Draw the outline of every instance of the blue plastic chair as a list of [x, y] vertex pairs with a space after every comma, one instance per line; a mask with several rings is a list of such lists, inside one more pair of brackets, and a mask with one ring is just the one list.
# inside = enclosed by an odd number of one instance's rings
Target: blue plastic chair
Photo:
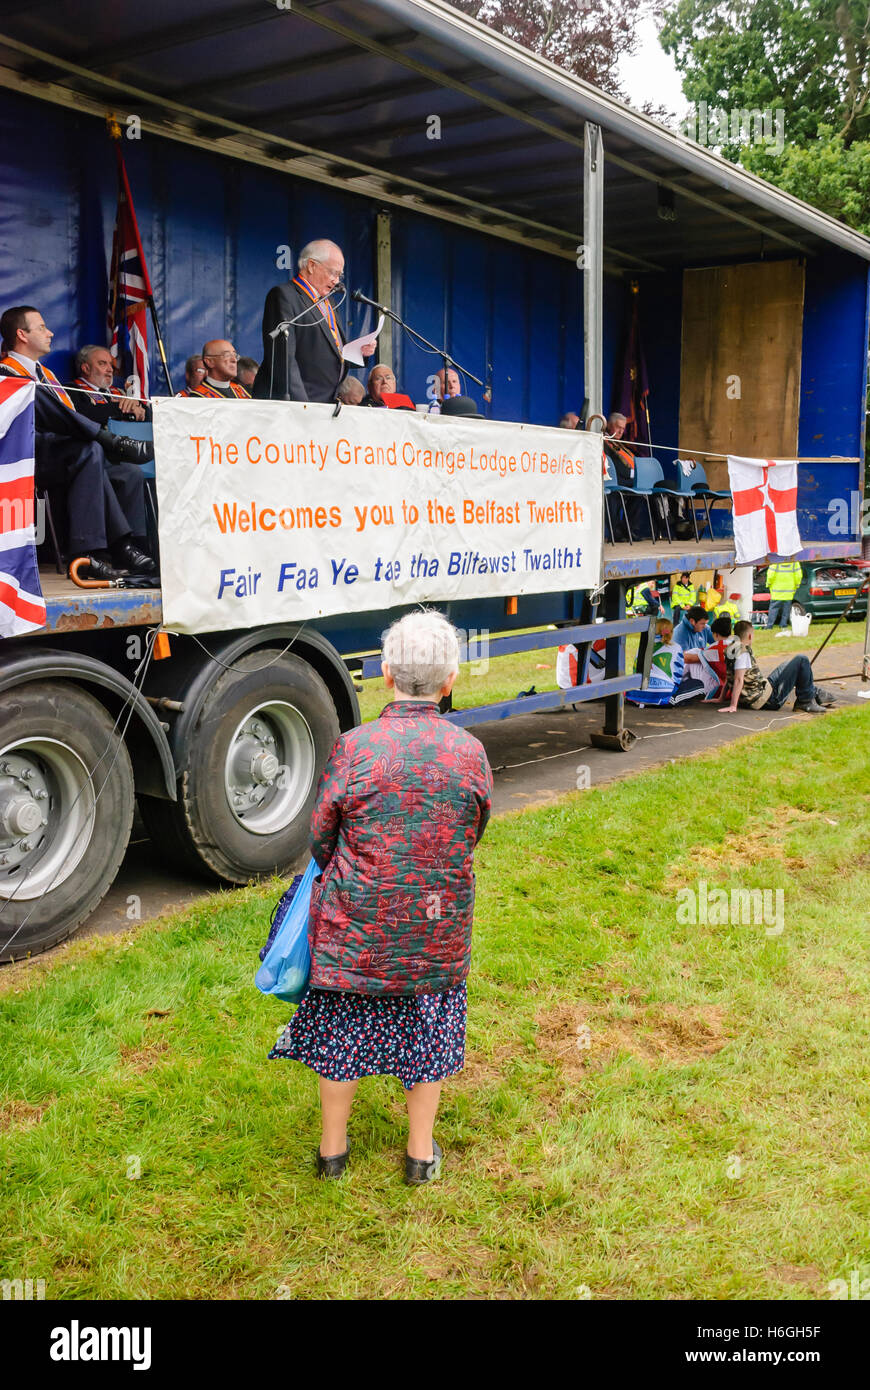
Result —
[[[659, 465], [660, 477], [652, 482], [653, 490], [666, 497], [672, 497], [678, 500], [685, 500], [695, 496], [689, 485], [689, 480], [678, 464], [677, 471], [678, 485], [675, 489], [664, 480], [663, 471]], [[696, 514], [694, 506], [690, 506], [690, 510], [696, 542], [700, 540]], [[665, 510], [665, 517], [669, 538], [672, 540], [667, 510]]]
[[[731, 492], [726, 490], [715, 490], [710, 488], [703, 463], [693, 460], [695, 466], [686, 474], [678, 460], [677, 464], [678, 486], [678, 495], [684, 497], [700, 498], [704, 505], [707, 526], [712, 540], [713, 530], [710, 504], [718, 500], [732, 501]], [[698, 538], [695, 510], [693, 505], [691, 512], [696, 531], [696, 538]]]
[[[636, 495], [645, 497], [649, 517], [651, 537], [655, 538], [655, 529], [650, 498], [656, 494], [667, 493], [663, 470], [660, 461], [652, 457], [637, 456], [635, 459]], [[672, 542], [668, 512], [665, 506], [664, 518], [668, 541]]]
[[613, 463], [604, 453], [604, 492], [605, 514], [610, 530], [612, 543], [614, 539], [612, 519], [609, 507], [608, 495], [614, 495], [618, 497], [622, 507], [623, 515], [630, 545], [634, 544], [628, 510], [624, 498], [624, 494], [635, 495], [637, 489], [620, 487], [612, 471]]
[[634, 492], [634, 488], [621, 488], [612, 473], [613, 463], [605, 454], [605, 514], [607, 525], [610, 529], [610, 543], [614, 544], [613, 518], [610, 514], [610, 507], [609, 496], [617, 496], [623, 509], [623, 516], [625, 523], [625, 528], [628, 532], [628, 545], [634, 545], [634, 538], [631, 533], [631, 522], [628, 518], [628, 507], [624, 505], [623, 492]]

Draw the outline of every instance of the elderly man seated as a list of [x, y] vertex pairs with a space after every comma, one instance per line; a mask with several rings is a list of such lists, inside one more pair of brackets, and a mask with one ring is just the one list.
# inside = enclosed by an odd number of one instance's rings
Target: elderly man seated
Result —
[[[636, 486], [636, 466], [634, 453], [629, 443], [623, 438], [628, 418], [619, 412], [612, 412], [608, 418], [603, 444], [606, 464], [619, 487], [632, 489]], [[613, 526], [615, 541], [628, 539], [628, 532], [619, 511], [620, 505], [625, 508], [633, 539], [649, 535], [648, 515], [645, 504], [640, 498], [629, 497], [622, 494], [620, 501], [614, 509]]]
[[337, 389], [337, 398], [343, 405], [360, 406], [366, 403], [366, 392], [361, 382], [355, 377], [348, 375]]
[[177, 393], [178, 396], [188, 396], [193, 389], [201, 384], [205, 377], [206, 368], [201, 354], [194, 354], [187, 359], [185, 365], [185, 388]]
[[206, 372], [204, 379], [200, 384], [178, 393], [183, 396], [231, 399], [250, 399], [250, 393], [242, 386], [238, 384], [237, 377], [239, 357], [231, 342], [224, 340], [211, 340], [203, 346], [202, 358]]
[[434, 396], [429, 407], [429, 413], [440, 413], [445, 400], [461, 396], [462, 391], [459, 376], [456, 370], [448, 367], [447, 373], [442, 366], [434, 375]]
[[73, 398], [76, 410], [105, 427], [110, 420], [132, 420], [140, 422], [150, 419], [150, 409], [127, 395], [113, 384], [115, 363], [108, 349], [90, 343], [80, 348], [75, 357], [75, 375]]
[[237, 369], [237, 382], [250, 393], [260, 365], [255, 359], [249, 356], [242, 356], [238, 358]]
[[362, 403], [366, 406], [387, 408], [387, 403], [383, 398], [384, 394], [396, 394], [396, 380], [395, 375], [390, 367], [384, 364], [379, 364], [370, 371], [367, 381], [367, 392]]

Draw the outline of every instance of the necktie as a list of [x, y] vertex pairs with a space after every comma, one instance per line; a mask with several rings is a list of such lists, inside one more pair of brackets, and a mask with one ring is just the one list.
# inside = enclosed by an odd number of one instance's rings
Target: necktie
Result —
[[35, 364], [35, 371], [37, 379], [43, 383], [48, 384], [48, 380], [40, 362], [39, 364], [38, 360]]

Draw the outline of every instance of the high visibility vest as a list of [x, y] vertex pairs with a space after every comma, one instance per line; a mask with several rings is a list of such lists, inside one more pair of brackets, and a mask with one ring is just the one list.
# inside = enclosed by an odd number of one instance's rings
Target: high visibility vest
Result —
[[767, 573], [767, 583], [771, 601], [779, 602], [792, 600], [802, 580], [802, 567], [799, 561], [789, 561], [769, 566]]
[[713, 612], [722, 599], [722, 593], [711, 586], [710, 588], [706, 590], [702, 601], [704, 606], [708, 612]]
[[686, 586], [679, 582], [674, 585], [671, 595], [671, 600], [672, 606], [678, 606], [685, 609], [696, 605], [697, 593], [695, 586]]
[[731, 617], [732, 623], [740, 620], [740, 613], [737, 604], [730, 600], [724, 600], [717, 608], [715, 612], [716, 617], [727, 615]]
[[644, 585], [630, 589], [626, 591], [626, 608], [641, 607], [647, 607], [653, 602], [652, 597], [649, 592], [649, 584]]

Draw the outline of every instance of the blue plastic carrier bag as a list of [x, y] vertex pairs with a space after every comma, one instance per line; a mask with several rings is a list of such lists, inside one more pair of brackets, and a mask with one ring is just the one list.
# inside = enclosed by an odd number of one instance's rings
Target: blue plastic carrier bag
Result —
[[260, 991], [290, 1003], [298, 1003], [307, 989], [310, 972], [310, 953], [308, 937], [308, 925], [312, 884], [322, 872], [313, 857], [301, 878], [295, 881], [279, 901], [274, 912], [269, 940], [261, 953], [262, 963], [255, 977], [255, 984]]

